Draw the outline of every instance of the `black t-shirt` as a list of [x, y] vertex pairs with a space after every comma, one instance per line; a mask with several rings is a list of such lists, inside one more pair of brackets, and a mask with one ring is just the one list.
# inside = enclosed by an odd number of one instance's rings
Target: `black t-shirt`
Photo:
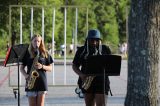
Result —
[[[32, 89], [28, 89], [26, 86], [25, 91], [47, 91], [48, 89], [47, 82], [46, 71], [42, 69], [38, 69], [37, 72], [39, 73], [39, 77], [37, 78], [36, 79], [34, 87]], [[29, 74], [33, 63], [34, 58], [31, 58], [29, 52], [27, 52], [22, 61], [22, 64], [25, 66], [27, 66], [27, 74]], [[48, 54], [48, 58], [46, 58], [42, 57], [41, 53], [38, 60], [38, 62], [44, 65], [48, 65], [53, 63], [53, 61], [52, 57]]]
[[[104, 86], [103, 88], [104, 84], [103, 83], [104, 79], [103, 76], [96, 76], [93, 81], [90, 88], [88, 90], [84, 90], [82, 87], [82, 81], [80, 77], [79, 78], [78, 82], [79, 86], [81, 89], [83, 93], [89, 92], [94, 93], [104, 93], [104, 88], [103, 90]], [[85, 71], [86, 67], [86, 60], [87, 56], [85, 59], [85, 55], [87, 54], [85, 50], [84, 51], [85, 47], [86, 46], [83, 46], [79, 48], [78, 49], [73, 60], [73, 64], [80, 68], [81, 72], [84, 73], [85, 73], [86, 69]], [[101, 54], [103, 55], [107, 54], [111, 54], [111, 51], [109, 47], [105, 45], [102, 45], [102, 47]], [[105, 79], [105, 92], [107, 95], [110, 88], [110, 82], [108, 76], [106, 76]]]
[[[86, 54], [84, 50], [85, 47], [83, 46], [79, 48], [78, 49], [73, 60], [73, 63], [78, 67], [82, 66], [81, 69], [82, 72], [86, 71], [85, 70], [85, 60], [84, 55]], [[106, 54], [111, 54], [111, 51], [109, 47], [105, 45], [102, 45], [102, 50], [101, 54], [105, 55]]]

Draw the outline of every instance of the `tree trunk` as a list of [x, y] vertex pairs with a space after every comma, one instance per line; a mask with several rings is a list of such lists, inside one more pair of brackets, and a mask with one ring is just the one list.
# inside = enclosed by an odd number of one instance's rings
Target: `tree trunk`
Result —
[[129, 16], [128, 27], [128, 31], [129, 35], [128, 40], [128, 50], [129, 48], [128, 55], [128, 80], [127, 93], [125, 101], [125, 106], [158, 106], [158, 78], [159, 73], [158, 75], [159, 66], [158, 68], [159, 61], [159, 57], [160, 37], [160, 0], [131, 0], [131, 7]]

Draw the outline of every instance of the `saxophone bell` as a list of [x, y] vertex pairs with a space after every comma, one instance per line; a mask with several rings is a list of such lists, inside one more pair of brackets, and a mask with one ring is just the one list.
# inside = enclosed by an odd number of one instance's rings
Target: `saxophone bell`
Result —
[[95, 76], [88, 76], [85, 80], [82, 85], [82, 88], [86, 90], [90, 88], [88, 87], [90, 87], [93, 80], [94, 80]]
[[36, 71], [32, 71], [31, 75], [28, 81], [27, 86], [28, 89], [32, 89], [34, 86], [36, 80], [39, 76], [39, 73], [35, 70]]
[[37, 71], [33, 71], [32, 74], [33, 77], [39, 77], [39, 73]]

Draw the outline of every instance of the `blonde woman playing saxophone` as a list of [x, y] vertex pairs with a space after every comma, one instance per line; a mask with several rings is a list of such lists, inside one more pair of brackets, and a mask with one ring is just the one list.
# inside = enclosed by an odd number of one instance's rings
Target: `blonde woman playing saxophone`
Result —
[[[101, 43], [100, 32], [96, 29], [91, 29], [93, 30], [89, 30], [88, 35], [85, 42], [84, 46], [80, 47], [77, 51], [74, 58], [72, 67], [75, 73], [78, 74], [79, 78], [78, 83], [79, 87], [82, 91], [83, 92], [86, 106], [105, 106], [106, 103], [105, 98], [108, 94], [109, 89], [110, 91], [109, 82], [110, 84], [108, 76], [105, 77], [105, 83], [104, 85], [103, 81], [104, 83], [104, 77], [102, 76], [100, 76], [90, 77], [85, 74], [86, 70], [86, 60], [88, 56], [96, 55], [111, 54], [111, 51], [108, 46], [102, 45]], [[99, 71], [101, 71], [100, 69]], [[88, 82], [87, 80], [88, 78]], [[103, 86], [105, 85], [105, 87]], [[105, 94], [104, 92], [105, 90]]]
[[[23, 59], [22, 64], [20, 68], [22, 73], [26, 80], [26, 85], [25, 89], [27, 97], [28, 97], [29, 105], [30, 106], [44, 106], [45, 96], [45, 95], [47, 92], [48, 88], [47, 83], [46, 72], [50, 72], [52, 70], [52, 66], [53, 60], [51, 56], [48, 53], [45, 48], [45, 46], [43, 42], [42, 38], [38, 33], [31, 38], [31, 42], [27, 52]], [[25, 70], [25, 67], [27, 67], [27, 70]]]

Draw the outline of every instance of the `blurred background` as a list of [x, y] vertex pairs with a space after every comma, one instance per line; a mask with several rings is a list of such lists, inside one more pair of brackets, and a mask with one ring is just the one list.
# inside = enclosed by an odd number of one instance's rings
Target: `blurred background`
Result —
[[[61, 58], [64, 54], [64, 46], [66, 43], [66, 54], [67, 58], [72, 58], [75, 52], [77, 47], [83, 45], [88, 30], [91, 29], [96, 28], [100, 30], [102, 39], [103, 39], [103, 43], [109, 45], [113, 53], [121, 53], [120, 48], [123, 43], [127, 42], [127, 36], [126, 25], [128, 14], [129, 0], [1, 0], [0, 5], [0, 46], [0, 58], [4, 58], [6, 54], [7, 48], [13, 45], [24, 43], [29, 43], [31, 36], [36, 33], [43, 35], [44, 40], [46, 47], [49, 51], [53, 48], [55, 58]], [[52, 29], [54, 24], [54, 30]], [[54, 38], [52, 37], [54, 32]], [[66, 39], [64, 35], [64, 34], [66, 34]], [[54, 48], [53, 46], [54, 43]]]

